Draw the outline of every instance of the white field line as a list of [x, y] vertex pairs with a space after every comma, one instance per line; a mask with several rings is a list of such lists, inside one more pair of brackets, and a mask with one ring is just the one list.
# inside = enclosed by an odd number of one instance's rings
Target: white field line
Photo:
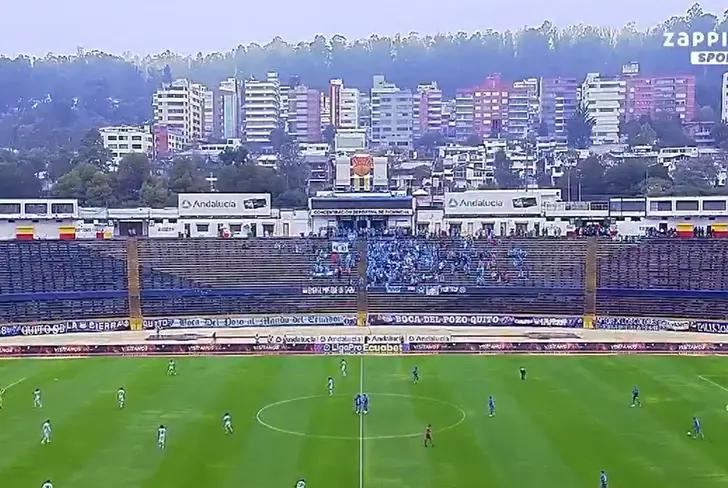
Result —
[[716, 387], [728, 392], [728, 387], [726, 387], [704, 376], [700, 375], [699, 374], [698, 378], [706, 382], [711, 384]]
[[[363, 488], [364, 482], [364, 415], [360, 413], [359, 416], [359, 488]], [[360, 378], [359, 393], [364, 394], [364, 369], [363, 356], [360, 356]]]
[[24, 381], [25, 381], [26, 378], [24, 377], [2, 388], [0, 388], [0, 392], [5, 392], [15, 386], [16, 386]]

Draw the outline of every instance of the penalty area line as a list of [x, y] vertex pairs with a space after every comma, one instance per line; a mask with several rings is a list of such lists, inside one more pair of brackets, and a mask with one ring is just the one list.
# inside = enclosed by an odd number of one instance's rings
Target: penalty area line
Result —
[[698, 378], [710, 384], [727, 392], [728, 392], [728, 387], [726, 387], [702, 375], [698, 375]]

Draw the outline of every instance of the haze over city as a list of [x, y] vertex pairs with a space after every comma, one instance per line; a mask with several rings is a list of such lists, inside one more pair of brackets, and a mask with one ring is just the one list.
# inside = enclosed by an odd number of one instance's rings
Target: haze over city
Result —
[[[576, 0], [541, 1], [537, 0], [522, 0], [516, 9], [514, 3], [477, 0], [455, 0], [444, 4], [430, 0], [425, 2], [392, 2], [388, 0], [371, 0], [363, 4], [351, 4], [335, 0], [285, 1], [272, 4], [264, 2], [240, 2], [233, 0], [210, 0], [193, 9], [173, 0], [127, 0], [121, 8], [102, 8], [90, 0], [69, 0], [58, 2], [46, 0], [18, 1], [6, 0], [1, 10], [4, 21], [3, 43], [0, 47], [0, 54], [12, 56], [23, 54], [70, 53], [81, 47], [119, 54], [129, 52], [141, 55], [160, 52], [168, 49], [186, 54], [215, 51], [227, 51], [238, 45], [253, 42], [265, 43], [278, 35], [291, 42], [309, 40], [319, 33], [328, 37], [339, 33], [351, 39], [367, 37], [373, 34], [388, 35], [415, 31], [424, 34], [493, 29], [500, 30], [516, 30], [526, 26], [538, 26], [546, 19], [560, 26], [582, 23], [618, 27], [634, 21], [639, 29], [649, 28], [674, 15], [682, 15], [692, 3], [684, 0], [665, 0], [658, 2], [633, 2], [629, 0], [584, 3]], [[705, 0], [700, 3], [705, 11], [722, 12], [726, 7], [721, 0]]]

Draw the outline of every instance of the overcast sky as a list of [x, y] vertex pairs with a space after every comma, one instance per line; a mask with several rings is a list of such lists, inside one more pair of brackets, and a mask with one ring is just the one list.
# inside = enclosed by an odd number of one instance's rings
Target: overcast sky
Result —
[[[392, 34], [416, 31], [422, 34], [492, 29], [503, 30], [539, 25], [547, 19], [560, 26], [576, 23], [587, 23], [619, 27], [633, 20], [642, 28], [650, 27], [671, 16], [683, 14], [694, 0], [410, 0], [208, 0], [200, 1], [178, 0], [125, 0], [110, 2], [95, 0], [0, 0], [0, 20], [4, 28], [0, 35], [0, 53], [13, 56], [19, 53], [38, 55], [75, 52], [78, 46], [120, 54], [127, 51], [137, 54], [157, 53], [167, 49], [183, 53], [226, 51], [242, 43], [265, 42], [278, 35], [289, 41], [310, 40], [316, 33], [328, 36], [339, 33], [349, 38], [367, 37], [372, 34]], [[725, 0], [701, 0], [703, 8], [718, 15], [728, 6]]]

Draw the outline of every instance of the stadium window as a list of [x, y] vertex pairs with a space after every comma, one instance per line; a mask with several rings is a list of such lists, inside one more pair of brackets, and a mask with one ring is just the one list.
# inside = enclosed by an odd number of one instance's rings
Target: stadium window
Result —
[[52, 203], [51, 206], [51, 213], [56, 214], [72, 214], [74, 211], [74, 204], [70, 203]]
[[230, 231], [234, 233], [238, 233], [242, 231], [242, 224], [230, 224]]
[[672, 201], [668, 200], [654, 200], [650, 202], [650, 211], [672, 211]]
[[21, 205], [13, 203], [0, 203], [0, 214], [20, 214], [21, 210]]
[[25, 205], [25, 213], [30, 214], [37, 214], [44, 215], [48, 213], [48, 205], [44, 203], [29, 203]]
[[677, 200], [676, 203], [676, 211], [697, 211], [699, 208], [699, 204], [698, 200]]
[[703, 200], [703, 210], [710, 211], [726, 211], [726, 200]]
[[209, 224], [196, 224], [196, 228], [197, 232], [208, 232], [209, 230]]

